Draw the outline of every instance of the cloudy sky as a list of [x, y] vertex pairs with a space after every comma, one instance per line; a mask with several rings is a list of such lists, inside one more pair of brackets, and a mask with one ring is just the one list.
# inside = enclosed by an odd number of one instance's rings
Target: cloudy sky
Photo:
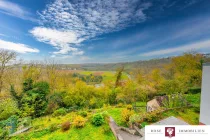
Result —
[[194, 51], [205, 53], [210, 53], [210, 0], [38, 0], [34, 1], [22, 0], [0, 0], [0, 48], [12, 50], [18, 52], [19, 56], [26, 60], [41, 60], [47, 58], [52, 58], [57, 60], [61, 63], [120, 62], [141, 60], [178, 55], [182, 54], [183, 52]]

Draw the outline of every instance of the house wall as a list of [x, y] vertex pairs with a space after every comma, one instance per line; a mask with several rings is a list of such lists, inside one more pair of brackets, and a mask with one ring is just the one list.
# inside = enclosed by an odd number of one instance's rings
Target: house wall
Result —
[[200, 112], [200, 124], [210, 125], [210, 63], [205, 63], [207, 64], [203, 64], [202, 81], [201, 97]]
[[159, 108], [160, 107], [156, 99], [154, 99], [148, 102], [147, 103], [147, 112], [151, 112]]

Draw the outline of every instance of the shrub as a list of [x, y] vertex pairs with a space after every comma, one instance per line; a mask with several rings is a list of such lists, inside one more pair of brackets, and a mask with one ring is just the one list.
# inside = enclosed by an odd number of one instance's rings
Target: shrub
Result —
[[125, 109], [123, 109], [121, 114], [122, 118], [122, 121], [128, 123], [126, 122], [130, 122], [129, 121], [130, 116], [134, 114], [135, 113], [131, 110]]
[[0, 100], [0, 120], [4, 120], [8, 118], [18, 112], [18, 109], [17, 104], [14, 100], [7, 98], [9, 99], [4, 99]]
[[67, 122], [64, 122], [61, 126], [62, 131], [66, 131], [70, 129], [70, 125], [71, 125], [69, 121], [65, 121]]
[[140, 125], [141, 128], [143, 128], [147, 125], [149, 124], [146, 122], [142, 122]]
[[80, 111], [78, 114], [83, 117], [87, 117], [87, 112], [85, 111]]
[[0, 127], [0, 138], [1, 140], [5, 140], [8, 139], [9, 133], [6, 129], [1, 129]]
[[104, 116], [103, 118], [102, 114], [95, 114], [92, 119], [92, 124], [94, 124], [96, 126], [101, 126], [104, 122]]
[[125, 107], [129, 110], [132, 110], [132, 105], [128, 105]]
[[45, 112], [47, 113], [45, 114], [53, 114], [51, 113], [55, 112], [56, 108], [57, 110], [59, 106], [58, 107], [57, 103], [53, 102], [49, 102], [48, 104]]
[[26, 118], [22, 118], [20, 123], [18, 124], [21, 125], [24, 127], [27, 127], [31, 125], [31, 117], [24, 117]]
[[188, 89], [188, 93], [195, 94], [200, 93], [201, 92], [201, 88], [199, 87], [193, 87]]
[[49, 127], [49, 131], [52, 132], [56, 131], [58, 128], [57, 124], [51, 124]]
[[109, 125], [103, 125], [102, 128], [102, 130], [104, 134], [108, 134], [109, 133], [111, 129], [110, 129]]
[[141, 115], [133, 114], [134, 115], [130, 116], [129, 121], [130, 126], [131, 125], [135, 123], [141, 123], [143, 119]]
[[116, 107], [122, 108], [124, 106], [123, 103], [119, 103], [119, 105], [118, 103]]
[[76, 116], [74, 119], [73, 123], [76, 128], [79, 128], [84, 127], [85, 123], [85, 119], [81, 116]]
[[107, 122], [109, 122], [110, 118], [108, 113], [109, 112], [105, 111], [101, 113], [103, 114], [102, 115], [106, 121]]
[[149, 122], [155, 122], [161, 118], [161, 113], [165, 110], [161, 109], [160, 109], [153, 111], [154, 112], [147, 113], [145, 117], [144, 116], [144, 121]]
[[200, 107], [196, 106], [195, 108], [194, 106], [194, 112], [199, 113], [200, 113]]
[[66, 115], [67, 113], [65, 109], [66, 108], [61, 108], [57, 110], [53, 113], [54, 118], [56, 116]]

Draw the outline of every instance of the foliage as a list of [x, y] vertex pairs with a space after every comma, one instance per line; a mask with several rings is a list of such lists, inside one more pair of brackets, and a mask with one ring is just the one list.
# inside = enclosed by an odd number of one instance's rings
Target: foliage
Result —
[[58, 129], [58, 125], [56, 124], [51, 124], [49, 127], [49, 131], [52, 132], [56, 131]]
[[7, 140], [9, 137], [9, 132], [5, 129], [0, 128], [0, 139], [5, 140]]
[[126, 123], [130, 122], [129, 121], [130, 115], [131, 117], [134, 113], [134, 111], [133, 110], [123, 109], [121, 114], [122, 118], [122, 121]]
[[132, 105], [128, 104], [130, 105], [128, 105], [125, 107], [129, 110], [132, 110], [133, 106], [132, 108]]
[[16, 114], [18, 111], [17, 103], [12, 99], [11, 98], [7, 98], [5, 99], [0, 99], [0, 120], [2, 120], [6, 119], [12, 115]]
[[135, 123], [139, 123], [142, 122], [143, 119], [141, 115], [135, 114], [134, 114], [130, 116], [129, 119], [129, 124], [131, 125]]
[[30, 78], [26, 79], [23, 83], [23, 92], [26, 92], [33, 89], [33, 80]]
[[140, 125], [141, 128], [143, 128], [147, 125], [149, 124], [146, 122], [142, 122]]
[[115, 87], [121, 86], [120, 85], [120, 81], [122, 77], [122, 74], [124, 70], [124, 67], [120, 67], [122, 68], [118, 68], [116, 72], [116, 76]]
[[59, 116], [66, 115], [66, 113], [67, 113], [65, 108], [61, 108], [59, 109], [54, 111], [53, 116], [56, 117], [54, 116]]
[[81, 128], [85, 126], [85, 122], [86, 122], [84, 118], [81, 116], [76, 116], [73, 121], [74, 126], [77, 128]]
[[199, 87], [192, 87], [188, 89], [188, 93], [194, 94], [201, 93], [201, 88]]
[[31, 117], [24, 117], [26, 118], [21, 118], [19, 124], [20, 127], [22, 125], [24, 127], [29, 127], [30, 126], [32, 121]]
[[107, 134], [111, 132], [111, 130], [109, 126], [110, 125], [103, 125], [102, 128], [104, 134]]
[[87, 117], [87, 112], [85, 111], [79, 111], [79, 113], [78, 114], [83, 117]]
[[161, 108], [159, 109], [158, 109], [152, 112], [146, 113], [146, 114], [143, 119], [143, 121], [150, 122], [154, 122], [158, 121], [161, 117], [161, 113], [162, 114], [164, 110]]
[[105, 121], [103, 115], [99, 113], [95, 114], [94, 114], [92, 118], [92, 124], [96, 126], [101, 126]]
[[119, 105], [118, 103], [116, 107], [122, 108], [124, 105], [123, 103], [119, 103]]
[[30, 79], [26, 79], [23, 84], [23, 91], [22, 97], [20, 101], [21, 107], [21, 113], [20, 115], [24, 117], [26, 116], [30, 116], [37, 117], [42, 116], [45, 112], [45, 110], [47, 106], [47, 101], [46, 96], [49, 92], [49, 84], [46, 82], [40, 81], [42, 82], [38, 82], [34, 84], [33, 85], [33, 81]]
[[100, 75], [95, 75], [91, 73], [92, 74], [86, 75], [82, 75], [78, 73], [74, 73], [72, 76], [75, 78], [78, 78], [84, 82], [88, 83], [86, 84], [95, 83], [101, 83], [103, 79], [104, 78]]
[[70, 129], [70, 125], [71, 125], [69, 121], [65, 121], [67, 122], [62, 123], [61, 128], [62, 131], [66, 131]]
[[101, 113], [104, 118], [106, 121], [108, 123], [110, 119], [109, 113], [106, 111], [104, 111]]
[[162, 84], [160, 88], [161, 88], [161, 92], [165, 93], [169, 95], [172, 94], [183, 93], [187, 92], [187, 88], [186, 88], [184, 83], [182, 82], [184, 81], [172, 80], [168, 80], [166, 81]]

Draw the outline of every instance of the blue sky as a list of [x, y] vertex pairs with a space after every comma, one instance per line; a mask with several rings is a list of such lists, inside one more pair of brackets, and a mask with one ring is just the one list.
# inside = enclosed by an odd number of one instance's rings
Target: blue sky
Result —
[[12, 50], [18, 52], [19, 56], [25, 60], [42, 60], [47, 58], [51, 58], [55, 59], [61, 63], [84, 63], [119, 62], [123, 62], [165, 57], [178, 55], [188, 51], [195, 51], [209, 54], [210, 50], [210, 0], [43, 0], [30, 1], [22, 0], [0, 0], [0, 48]]

